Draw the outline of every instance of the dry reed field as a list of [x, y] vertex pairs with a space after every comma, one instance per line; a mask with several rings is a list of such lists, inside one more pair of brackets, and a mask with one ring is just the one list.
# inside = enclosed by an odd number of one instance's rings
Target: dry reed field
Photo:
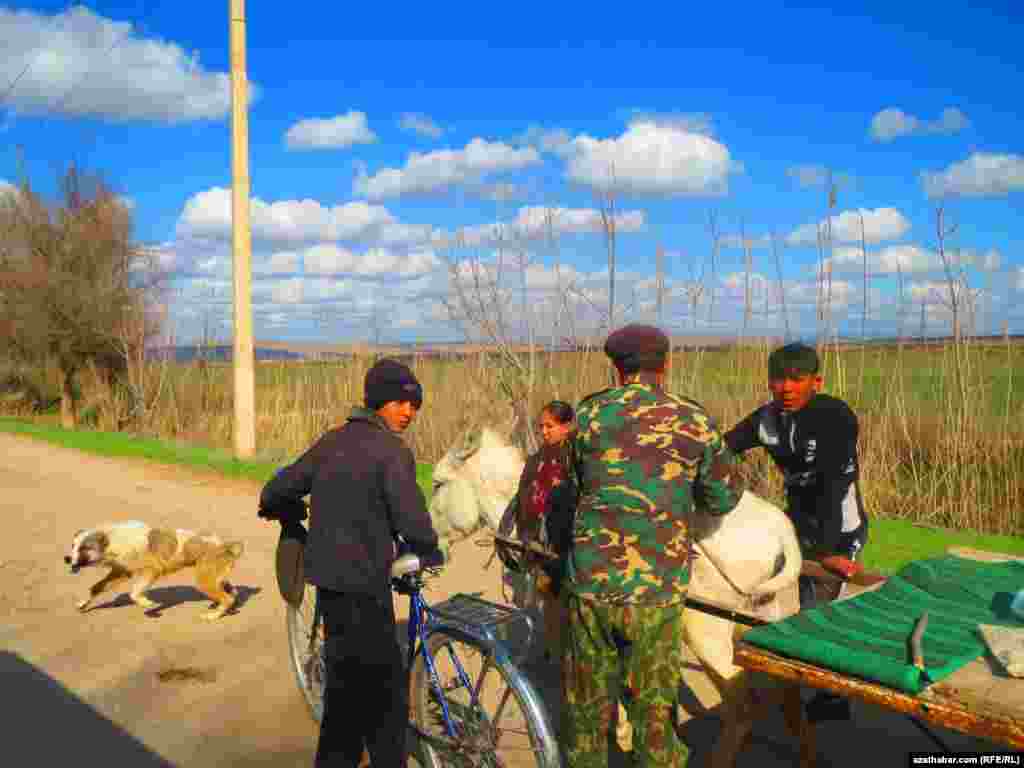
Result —
[[[1024, 345], [1009, 340], [922, 345], [903, 344], [824, 347], [825, 391], [847, 400], [859, 416], [863, 490], [870, 514], [978, 532], [1024, 535]], [[323, 431], [342, 422], [350, 407], [361, 402], [363, 377], [374, 358], [359, 356], [331, 362], [260, 362], [256, 369], [257, 447], [260, 458], [284, 461], [295, 457]], [[159, 438], [200, 444], [230, 452], [232, 436], [232, 371], [229, 364], [151, 362], [143, 373], [145, 401], [123, 428]], [[506, 398], [499, 385], [499, 356], [479, 352], [465, 357], [411, 357], [411, 364], [425, 389], [425, 404], [408, 437], [418, 460], [434, 463], [467, 425], [499, 419]], [[766, 398], [767, 345], [735, 345], [720, 348], [674, 350], [670, 372], [670, 391], [692, 397], [705, 405], [726, 430]], [[527, 411], [533, 418], [546, 401], [556, 398], [572, 402], [610, 383], [610, 368], [600, 348], [590, 351], [536, 354], [532, 360], [533, 388]], [[109, 430], [125, 407], [95, 376], [82, 376], [81, 411], [89, 423]], [[762, 493], [781, 501], [781, 484], [764, 456], [756, 452], [744, 462], [749, 481]], [[57, 392], [55, 371], [35, 372], [48, 390]]]

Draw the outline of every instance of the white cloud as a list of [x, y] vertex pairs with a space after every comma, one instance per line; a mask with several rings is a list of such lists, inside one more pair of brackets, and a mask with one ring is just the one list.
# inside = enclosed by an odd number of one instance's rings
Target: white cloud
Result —
[[299, 303], [303, 301], [304, 297], [303, 282], [303, 278], [292, 278], [273, 284], [270, 289], [270, 298], [275, 303]]
[[[458, 236], [450, 239], [470, 247], [505, 240], [532, 239], [550, 236], [557, 237], [566, 234], [603, 232], [603, 224], [600, 210], [589, 208], [569, 208], [537, 206], [520, 207], [515, 220], [467, 227], [459, 231]], [[619, 211], [615, 216], [616, 232], [620, 234], [643, 231], [645, 224], [645, 213], [638, 210]]]
[[261, 277], [266, 277], [285, 274], [293, 274], [299, 271], [302, 257], [295, 251], [281, 251], [272, 253], [269, 258], [253, 262], [253, 275]]
[[[861, 216], [863, 220], [865, 238], [868, 243], [875, 243], [900, 237], [910, 229], [910, 222], [895, 208], [880, 208], [875, 210], [865, 209], [845, 211], [831, 218], [831, 234], [834, 242], [859, 242], [861, 238]], [[791, 245], [809, 245], [817, 243], [819, 223], [808, 223], [795, 230], [787, 236], [786, 241]], [[824, 228], [826, 222], [822, 222], [820, 226]]]
[[1024, 292], [1024, 267], [1018, 267], [1015, 271], [1013, 285], [1015, 291]]
[[526, 196], [526, 190], [520, 185], [507, 182], [501, 182], [482, 186], [477, 192], [478, 196], [492, 201], [501, 202], [509, 200], [521, 199]]
[[[262, 312], [272, 312], [278, 309], [273, 304], [284, 304], [288, 305], [333, 302], [352, 298], [355, 288], [351, 281], [320, 278], [321, 277], [294, 277], [289, 279], [274, 281], [264, 281], [254, 284], [253, 291], [254, 310], [258, 309]], [[294, 313], [294, 309], [288, 307], [287, 312]]]
[[500, 142], [490, 142], [477, 137], [460, 150], [443, 149], [425, 153], [411, 152], [403, 168], [385, 168], [370, 176], [362, 170], [353, 182], [354, 193], [376, 200], [407, 194], [421, 194], [439, 191], [457, 185], [478, 182], [488, 174], [522, 169], [542, 162], [539, 155], [533, 147], [519, 149]]
[[957, 195], [973, 197], [1006, 195], [1013, 191], [1024, 189], [1024, 156], [1011, 154], [973, 153], [967, 159], [951, 165], [942, 171], [932, 172], [926, 171], [921, 174], [922, 181], [926, 194], [930, 197], [941, 197], [947, 195]]
[[727, 192], [729, 174], [740, 170], [740, 166], [733, 161], [727, 148], [710, 137], [675, 125], [649, 121], [636, 121], [618, 138], [596, 139], [587, 135], [577, 136], [573, 141], [568, 156], [566, 175], [571, 181], [603, 190], [611, 186], [621, 193], [679, 195], [721, 195]]
[[913, 301], [945, 301], [949, 295], [949, 284], [939, 281], [922, 281], [911, 283], [908, 290], [909, 298]]
[[[940, 254], [913, 244], [897, 244], [874, 250], [868, 249], [868, 271], [873, 274], [882, 274], [934, 272], [945, 269]], [[946, 258], [950, 267], [957, 271], [972, 266], [985, 271], [994, 271], [999, 269], [1002, 257], [997, 250], [991, 249], [984, 253], [978, 253], [969, 249], [946, 249]], [[863, 272], [864, 258], [861, 249], [855, 246], [842, 246], [834, 249], [831, 259], [827, 260], [836, 272]]]
[[312, 274], [338, 274], [352, 271], [357, 258], [353, 252], [345, 248], [332, 244], [317, 244], [305, 250], [301, 256], [305, 272]]
[[[726, 275], [721, 278], [722, 285], [730, 291], [742, 295], [746, 288], [748, 276], [745, 272], [734, 272]], [[765, 275], [755, 272], [751, 272], [749, 276], [750, 285], [753, 287], [763, 287], [767, 285], [771, 282]]]
[[[868, 271], [872, 274], [894, 274], [898, 272], [908, 273], [933, 271], [942, 268], [941, 261], [937, 253], [922, 248], [912, 244], [890, 245], [879, 250], [868, 250]], [[859, 247], [840, 247], [834, 249], [832, 257], [828, 260], [835, 272], [862, 272], [864, 265], [864, 255]]]
[[558, 154], [563, 154], [571, 150], [572, 139], [569, 133], [563, 129], [552, 129], [533, 124], [528, 127], [524, 132], [512, 139], [512, 143], [519, 146], [529, 146], [543, 152]]
[[[143, 262], [148, 265], [151, 265], [159, 272], [166, 274], [173, 274], [179, 271], [179, 256], [172, 244], [155, 244], [141, 247]], [[2, 192], [2, 187], [0, 187], [0, 192]]]
[[435, 139], [439, 138], [443, 135], [444, 131], [434, 120], [425, 114], [415, 113], [404, 113], [400, 118], [399, 123], [399, 127], [403, 130], [415, 133], [424, 136]]
[[361, 239], [391, 246], [424, 244], [432, 240], [435, 235], [435, 229], [430, 225], [419, 225], [402, 223], [395, 220], [391, 220], [381, 224], [376, 228], [372, 235]]
[[872, 118], [869, 128], [869, 134], [875, 141], [888, 142], [902, 136], [933, 134], [954, 134], [964, 129], [970, 125], [968, 118], [958, 109], [950, 107], [943, 110], [939, 118], [931, 121], [923, 120], [908, 114], [897, 108], [891, 107], [880, 111]]
[[330, 118], [312, 118], [301, 120], [288, 129], [285, 139], [287, 148], [299, 150], [336, 149], [346, 148], [358, 143], [366, 144], [377, 142], [377, 137], [368, 126], [366, 114], [359, 111], [349, 111], [348, 113]]
[[951, 321], [953, 316], [953, 305], [957, 307], [960, 320], [964, 325], [967, 332], [971, 332], [970, 327], [972, 322], [977, 322], [979, 312], [985, 302], [986, 295], [984, 291], [969, 286], [962, 282], [925, 281], [911, 283], [908, 291], [910, 301], [925, 305], [928, 319]]
[[859, 288], [855, 282], [839, 279], [833, 277], [829, 285], [822, 287], [815, 281], [796, 281], [785, 284], [787, 306], [801, 306], [806, 307], [817, 306], [819, 302], [830, 302], [831, 310], [841, 310], [856, 302]]
[[304, 268], [307, 273], [328, 275], [347, 274], [363, 277], [391, 277], [406, 278], [420, 276], [438, 267], [440, 263], [433, 251], [424, 250], [407, 253], [399, 253], [383, 248], [373, 248], [359, 254], [332, 244], [318, 244], [307, 249], [302, 255]]
[[[328, 208], [313, 200], [286, 200], [269, 203], [253, 197], [250, 205], [251, 228], [254, 238], [279, 242], [324, 241], [378, 241], [390, 244], [413, 244], [429, 240], [433, 229], [428, 225], [410, 225], [401, 223], [383, 206], [354, 201]], [[177, 224], [178, 235], [190, 237], [229, 238], [231, 234], [231, 190], [215, 187], [192, 196], [186, 203]]]
[[[141, 38], [131, 22], [115, 22], [79, 5], [51, 17], [31, 11], [0, 8], [0, 38], [4, 43], [0, 64], [0, 82], [11, 83], [21, 76], [6, 100], [14, 109], [33, 114], [54, 112], [72, 116], [92, 116], [118, 120], [139, 120], [173, 122], [224, 118], [231, 106], [230, 74], [204, 70], [196, 53], [189, 54], [178, 45], [155, 38]], [[250, 83], [250, 104], [259, 96], [259, 87]]]
[[660, 127], [687, 133], [699, 134], [707, 136], [713, 136], [715, 132], [712, 117], [705, 113], [673, 113], [655, 112], [636, 109], [630, 111], [629, 124], [642, 123], [649, 123]]
[[222, 240], [211, 240], [203, 238], [190, 238], [186, 237], [152, 247], [160, 253], [160, 262], [166, 264], [170, 272], [175, 276], [200, 275], [209, 276], [215, 272], [226, 279], [230, 279], [231, 252], [229, 243]]

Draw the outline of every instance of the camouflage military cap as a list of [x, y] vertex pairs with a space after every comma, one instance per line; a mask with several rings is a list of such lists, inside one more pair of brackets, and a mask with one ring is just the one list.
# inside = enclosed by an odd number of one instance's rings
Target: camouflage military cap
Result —
[[630, 324], [615, 331], [607, 338], [604, 348], [606, 355], [618, 364], [636, 367], [656, 367], [664, 360], [670, 349], [670, 342], [668, 336], [656, 326], [637, 324]]

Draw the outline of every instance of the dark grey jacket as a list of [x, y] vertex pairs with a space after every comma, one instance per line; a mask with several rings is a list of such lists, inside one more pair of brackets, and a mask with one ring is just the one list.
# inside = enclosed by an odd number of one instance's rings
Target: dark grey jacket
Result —
[[417, 483], [415, 463], [411, 450], [373, 411], [355, 407], [345, 424], [324, 434], [302, 457], [279, 472], [262, 490], [259, 507], [269, 510], [290, 504], [310, 493], [310, 526], [305, 551], [306, 580], [314, 585], [338, 591], [381, 594], [389, 590], [389, 571], [395, 556], [395, 535], [400, 534], [412, 552], [422, 556], [435, 552], [438, 543], [422, 493]]

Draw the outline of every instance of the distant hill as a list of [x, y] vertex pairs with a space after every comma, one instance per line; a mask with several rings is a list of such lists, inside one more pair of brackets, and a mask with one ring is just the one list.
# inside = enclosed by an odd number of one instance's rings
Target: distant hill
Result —
[[[169, 359], [179, 363], [190, 363], [199, 359], [220, 362], [231, 361], [233, 348], [226, 345], [221, 346], [205, 347], [197, 345], [181, 346], [156, 348], [149, 351], [150, 358], [156, 360]], [[305, 358], [303, 354], [285, 349], [269, 348], [258, 346], [254, 349], [255, 360], [297, 360]]]
[[[473, 355], [485, 350], [485, 345], [465, 342], [419, 343], [388, 344], [377, 347], [364, 343], [337, 343], [299, 342], [263, 340], [256, 342], [254, 353], [257, 361], [340, 359], [356, 356], [383, 356], [403, 359], [415, 355], [423, 357]], [[231, 361], [232, 351], [230, 344], [203, 348], [199, 344], [152, 349], [149, 354], [152, 359], [171, 359], [180, 363], [189, 363], [199, 359], [221, 362]], [[774, 346], [784, 341], [779, 337], [748, 337], [742, 340], [734, 336], [697, 336], [679, 335], [672, 338], [675, 347], [683, 350], [698, 348], [711, 349], [728, 347], [739, 343]], [[855, 338], [839, 338], [839, 346], [884, 346], [898, 344], [900, 340], [893, 338], [878, 338], [862, 340]], [[949, 337], [928, 337], [923, 340], [909, 335], [902, 340], [903, 345], [911, 347], [941, 345], [953, 340]], [[1008, 337], [1000, 336], [973, 336], [968, 341], [986, 343], [1001, 342]], [[517, 352], [528, 353], [529, 345], [522, 344], [512, 347]], [[1011, 333], [1008, 338], [1014, 343], [1019, 343], [1024, 336]], [[594, 348], [600, 350], [603, 343], [603, 339], [594, 342]], [[566, 346], [555, 352], [569, 351]]]

